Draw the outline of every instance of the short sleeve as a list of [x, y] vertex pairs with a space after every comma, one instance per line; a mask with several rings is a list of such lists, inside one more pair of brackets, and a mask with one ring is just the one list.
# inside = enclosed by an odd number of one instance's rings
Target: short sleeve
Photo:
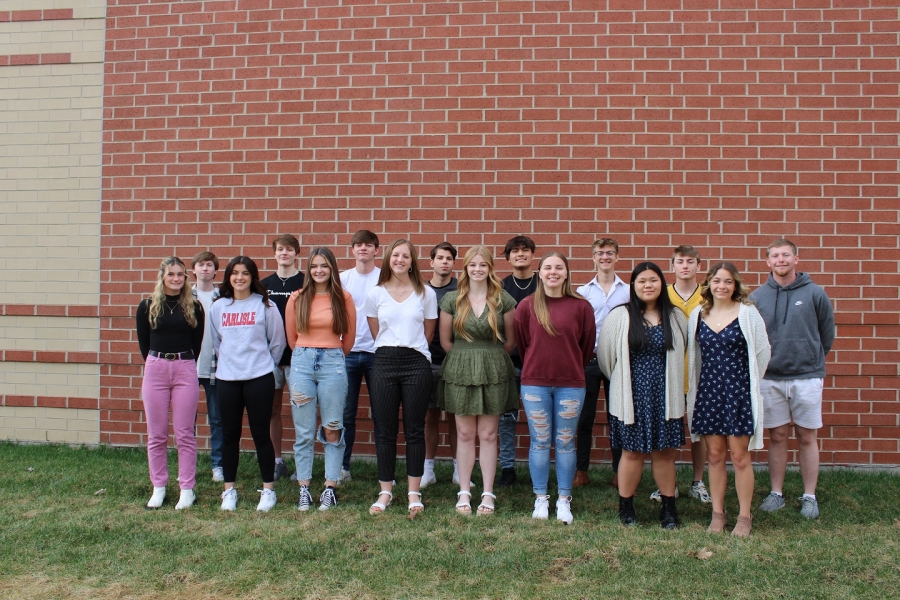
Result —
[[458, 296], [458, 292], [452, 291], [444, 295], [441, 301], [439, 306], [440, 310], [455, 316], [456, 312], [456, 305]]
[[500, 310], [500, 314], [503, 314], [516, 308], [517, 302], [506, 290], [502, 290], [501, 295]]
[[364, 305], [364, 313], [366, 317], [378, 318], [378, 296], [380, 291], [378, 285], [368, 291]]
[[426, 320], [431, 319], [438, 319], [438, 306], [436, 294], [432, 288], [425, 286], [425, 296], [423, 304], [424, 312], [424, 317]]

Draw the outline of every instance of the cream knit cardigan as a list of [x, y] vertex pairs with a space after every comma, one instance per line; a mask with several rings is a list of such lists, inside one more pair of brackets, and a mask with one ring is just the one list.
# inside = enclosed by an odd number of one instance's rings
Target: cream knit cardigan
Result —
[[[758, 450], [763, 448], [763, 414], [762, 397], [760, 391], [760, 382], [766, 371], [771, 352], [764, 321], [755, 306], [742, 303], [739, 308], [738, 323], [748, 346], [751, 407], [754, 426], [754, 432], [749, 441], [749, 450]], [[688, 371], [690, 392], [687, 397], [687, 409], [689, 429], [692, 422], [697, 390], [699, 384], [701, 361], [701, 351], [696, 336], [702, 306], [691, 312], [688, 328]], [[691, 433], [692, 442], [698, 442], [702, 436]]]
[[[628, 337], [630, 319], [627, 307], [623, 305], [611, 311], [604, 321], [599, 336], [597, 352], [598, 365], [606, 377], [610, 380], [609, 401], [609, 412], [625, 424], [630, 425], [635, 422]], [[680, 310], [674, 309], [671, 314], [673, 349], [667, 351], [666, 362], [666, 392], [665, 396], [667, 420], [683, 417], [685, 413], [684, 392], [684, 378], [686, 319]]]

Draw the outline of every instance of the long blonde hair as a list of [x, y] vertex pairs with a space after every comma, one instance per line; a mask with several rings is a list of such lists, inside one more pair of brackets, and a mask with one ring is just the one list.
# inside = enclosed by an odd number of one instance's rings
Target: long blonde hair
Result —
[[330, 270], [330, 277], [328, 283], [328, 291], [332, 312], [332, 331], [337, 335], [345, 335], [349, 329], [349, 318], [335, 256], [330, 249], [323, 247], [317, 247], [312, 249], [307, 263], [304, 284], [295, 302], [296, 332], [307, 334], [309, 327], [309, 320], [316, 288], [311, 274], [313, 257], [320, 256], [324, 258]]
[[467, 266], [476, 256], [482, 256], [488, 266], [486, 309], [488, 313], [488, 322], [493, 332], [495, 339], [501, 342], [505, 342], [504, 335], [499, 330], [498, 308], [501, 302], [503, 288], [502, 283], [495, 273], [492, 254], [487, 247], [480, 245], [471, 247], [464, 256], [462, 272], [458, 281], [458, 293], [456, 301], [456, 317], [453, 322], [454, 335], [468, 341], [472, 341], [473, 337], [465, 330], [465, 323], [472, 311], [471, 304], [469, 299], [470, 283]]
[[[535, 317], [549, 335], [554, 337], [559, 334], [553, 326], [547, 302], [547, 298], [544, 288], [543, 280], [541, 280], [537, 286], [534, 296], [534, 307]], [[553, 257], [560, 258], [563, 262], [567, 272], [562, 291], [564, 296], [582, 299], [580, 295], [574, 291], [571, 285], [571, 274], [567, 258], [562, 253], [556, 252], [550, 252], [541, 259], [538, 269], [539, 274], [544, 263], [548, 258]]]
[[376, 285], [383, 286], [392, 277], [392, 271], [390, 267], [390, 258], [393, 251], [396, 247], [405, 244], [409, 249], [411, 260], [411, 266], [409, 270], [409, 277], [415, 292], [419, 296], [425, 296], [425, 290], [424, 280], [418, 265], [418, 261], [415, 247], [411, 242], [405, 239], [396, 239], [388, 248], [383, 255], [381, 271]]
[[193, 297], [192, 291], [188, 284], [187, 273], [184, 263], [177, 257], [171, 256], [163, 259], [160, 265], [155, 287], [149, 298], [149, 321], [152, 329], [157, 328], [166, 300], [164, 278], [170, 267], [174, 265], [180, 266], [185, 273], [185, 281], [178, 299], [178, 304], [189, 326], [194, 329], [198, 324], [195, 315], [195, 306], [197, 302]]
[[735, 283], [735, 289], [732, 295], [731, 299], [736, 302], [753, 306], [753, 302], [749, 298], [750, 292], [749, 288], [745, 285], [736, 266], [732, 263], [723, 261], [713, 264], [709, 270], [705, 279], [701, 286], [700, 294], [701, 298], [701, 311], [704, 316], [708, 314], [713, 305], [713, 295], [710, 289], [710, 282], [719, 270], [724, 270], [728, 271]]

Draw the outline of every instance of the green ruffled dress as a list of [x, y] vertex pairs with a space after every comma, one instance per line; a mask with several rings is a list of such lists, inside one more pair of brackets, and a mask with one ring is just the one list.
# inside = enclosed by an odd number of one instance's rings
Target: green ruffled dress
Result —
[[[452, 414], [467, 415], [499, 415], [519, 407], [519, 396], [515, 384], [515, 369], [509, 355], [503, 348], [503, 344], [495, 339], [488, 320], [487, 307], [479, 318], [471, 312], [464, 327], [474, 341], [454, 336], [453, 347], [444, 359], [439, 376], [436, 401], [438, 407]], [[508, 292], [503, 291], [499, 307], [498, 323], [500, 332], [504, 333], [502, 314], [515, 309], [516, 302]], [[441, 310], [455, 316], [458, 292], [454, 291], [446, 294], [439, 305]]]

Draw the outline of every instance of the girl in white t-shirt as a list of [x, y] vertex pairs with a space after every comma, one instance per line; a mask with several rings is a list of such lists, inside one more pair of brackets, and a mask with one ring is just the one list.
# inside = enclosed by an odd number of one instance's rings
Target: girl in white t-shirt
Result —
[[368, 292], [364, 311], [375, 342], [375, 352], [370, 389], [370, 400], [375, 420], [378, 424], [376, 447], [378, 473], [381, 490], [378, 499], [370, 508], [370, 514], [380, 514], [390, 505], [395, 474], [400, 405], [402, 406], [407, 456], [409, 510], [411, 517], [425, 509], [421, 501], [420, 483], [424, 470], [425, 451], [424, 432], [425, 418], [431, 396], [433, 383], [428, 346], [433, 335], [438, 315], [436, 296], [433, 290], [425, 285], [417, 263], [415, 247], [408, 241], [400, 238], [394, 242], [385, 253], [377, 286]]

